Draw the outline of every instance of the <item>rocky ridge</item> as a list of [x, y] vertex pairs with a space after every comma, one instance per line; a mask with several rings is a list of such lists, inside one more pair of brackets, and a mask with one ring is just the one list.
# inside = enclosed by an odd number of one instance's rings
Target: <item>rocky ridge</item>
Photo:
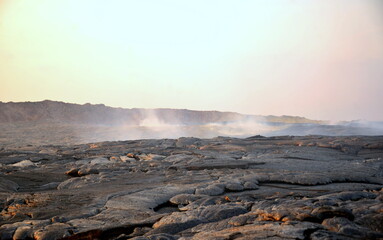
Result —
[[10, 102], [6, 103], [0, 102], [0, 123], [31, 122], [29, 121], [40, 122], [56, 122], [78, 124], [98, 124], [121, 125], [140, 125], [147, 119], [156, 121], [166, 124], [177, 124], [188, 125], [203, 124], [244, 120], [248, 120], [279, 123], [324, 123], [324, 121], [312, 120], [303, 117], [287, 116], [269, 116], [247, 115], [231, 112], [207, 111], [199, 111], [183, 109], [148, 109], [134, 108], [132, 109], [108, 107], [103, 104], [85, 104], [83, 105], [46, 100], [39, 102]]
[[195, 239], [378, 239], [383, 237], [383, 137], [333, 137], [317, 136], [295, 137], [269, 137], [256, 136], [244, 139], [221, 137], [209, 139], [189, 138], [108, 142], [65, 146], [30, 146], [1, 148], [0, 153], [0, 239], [133, 239], [137, 240], [170, 239], [188, 240]]

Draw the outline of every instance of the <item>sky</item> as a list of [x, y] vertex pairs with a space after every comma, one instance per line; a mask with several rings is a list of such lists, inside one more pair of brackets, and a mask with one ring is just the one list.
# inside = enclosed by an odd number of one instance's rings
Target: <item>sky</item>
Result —
[[231, 111], [248, 114], [302, 116], [313, 119], [338, 121], [343, 120], [383, 120], [383, 0], [323, 0], [319, 1], [293, 0], [160, 0], [0, 0], [0, 101], [7, 102], [54, 100], [81, 104], [89, 103], [128, 108], [176, 108], [185, 109]]

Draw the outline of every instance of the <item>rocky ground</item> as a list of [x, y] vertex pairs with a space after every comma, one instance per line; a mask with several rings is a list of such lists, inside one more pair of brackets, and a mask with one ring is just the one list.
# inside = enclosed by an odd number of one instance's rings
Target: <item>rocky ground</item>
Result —
[[6, 146], [0, 150], [0, 239], [133, 239], [137, 240], [184, 239], [239, 239], [378, 239], [383, 237], [383, 137], [330, 137], [318, 136], [296, 137], [254, 137], [243, 139], [218, 137], [210, 139], [187, 138], [152, 140], [138, 140], [62, 146]]

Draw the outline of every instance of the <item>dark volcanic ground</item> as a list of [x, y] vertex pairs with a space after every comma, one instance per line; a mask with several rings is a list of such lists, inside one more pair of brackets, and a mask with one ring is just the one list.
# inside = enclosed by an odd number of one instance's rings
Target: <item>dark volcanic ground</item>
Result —
[[383, 136], [367, 137], [331, 137], [317, 136], [295, 137], [264, 137], [258, 136], [245, 139], [220, 137], [211, 139], [185, 138], [152, 140], [138, 140], [62, 146], [4, 146], [0, 151], [0, 239], [196, 239], [347, 239], [383, 239]]

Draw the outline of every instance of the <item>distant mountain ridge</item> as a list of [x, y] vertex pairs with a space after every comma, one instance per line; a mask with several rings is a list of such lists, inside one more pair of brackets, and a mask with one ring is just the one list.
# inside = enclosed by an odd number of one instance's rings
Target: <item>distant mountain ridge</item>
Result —
[[324, 124], [324, 121], [312, 120], [303, 117], [289, 116], [269, 116], [247, 115], [231, 112], [207, 111], [199, 111], [183, 109], [144, 109], [136, 108], [130, 109], [109, 107], [102, 104], [77, 104], [46, 100], [38, 102], [0, 102], [0, 123], [23, 122], [33, 121], [52, 122], [58, 122], [78, 124], [97, 124], [120, 125], [164, 124], [196, 125], [203, 124], [228, 122], [232, 122], [244, 120], [255, 120], [260, 122], [283, 123], [305, 123]]
[[184, 137], [213, 138], [219, 136], [225, 136], [243, 138], [259, 135], [266, 136], [287, 136], [325, 135], [334, 136], [361, 135], [383, 135], [383, 122], [367, 122], [359, 121], [345, 122], [338, 124], [330, 124], [326, 122], [307, 119], [303, 117], [285, 116], [270, 116], [248, 115], [231, 112], [207, 111], [198, 111], [182, 109], [129, 109], [108, 107], [102, 104], [76, 104], [45, 100], [40, 102], [0, 102], [0, 149], [12, 146], [41, 145], [62, 145], [109, 141], [119, 141], [143, 139], [173, 139]]

